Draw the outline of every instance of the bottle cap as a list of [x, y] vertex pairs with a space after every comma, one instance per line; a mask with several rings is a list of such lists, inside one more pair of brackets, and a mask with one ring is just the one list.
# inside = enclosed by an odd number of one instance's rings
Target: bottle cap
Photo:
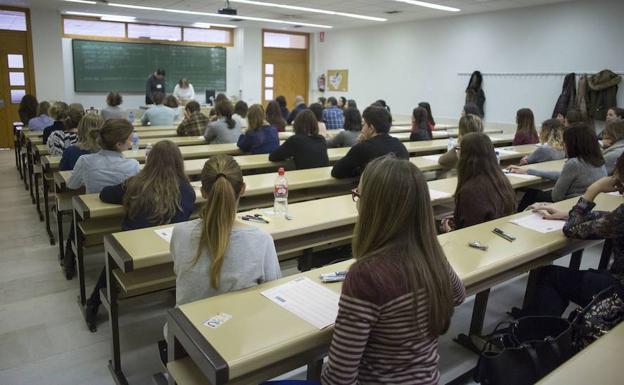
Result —
[[280, 167], [278, 170], [278, 175], [283, 176], [285, 173], [285, 171], [283, 167]]

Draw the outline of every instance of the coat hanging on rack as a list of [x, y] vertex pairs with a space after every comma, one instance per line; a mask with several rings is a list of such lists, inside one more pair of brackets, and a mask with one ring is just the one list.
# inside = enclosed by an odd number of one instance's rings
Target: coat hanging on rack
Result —
[[554, 118], [556, 118], [558, 114], [565, 116], [567, 111], [571, 108], [575, 108], [576, 98], [576, 73], [570, 73], [565, 76], [563, 84], [562, 91], [556, 103], [552, 116]]
[[587, 99], [588, 81], [588, 77], [585, 73], [579, 77], [578, 85], [578, 89], [576, 101], [575, 105], [576, 109], [580, 111], [583, 117], [588, 117]]
[[587, 100], [589, 116], [596, 120], [605, 121], [607, 110], [612, 107], [617, 105], [617, 97], [618, 85], [621, 80], [621, 76], [616, 74], [610, 70], [603, 70], [597, 74], [588, 77], [588, 89]]
[[480, 117], [483, 118], [484, 116], [484, 104], [486, 100], [485, 94], [482, 88], [482, 84], [483, 80], [482, 75], [480, 71], [474, 71], [471, 76], [470, 80], [466, 89], [466, 97], [465, 102], [468, 103], [472, 102], [476, 104], [479, 110]]

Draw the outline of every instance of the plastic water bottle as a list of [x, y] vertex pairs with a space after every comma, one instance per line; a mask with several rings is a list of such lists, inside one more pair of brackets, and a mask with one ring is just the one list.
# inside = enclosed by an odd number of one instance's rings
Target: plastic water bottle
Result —
[[145, 156], [146, 160], [149, 154], [152, 149], [152, 145], [151, 143], [147, 143], [146, 145], [145, 152]]
[[288, 211], [288, 205], [287, 201], [288, 197], [288, 183], [285, 174], [284, 168], [280, 167], [278, 170], [278, 176], [275, 181], [274, 188], [274, 217], [285, 217]]
[[456, 143], [456, 139], [452, 137], [449, 137], [448, 141], [447, 150], [450, 151], [455, 149]]
[[132, 111], [130, 111], [128, 115], [128, 120], [131, 124], [133, 123], [135, 119], [134, 112]]
[[500, 165], [501, 164], [500, 155], [499, 157], [499, 152], [497, 151], [495, 151], [496, 156], [498, 164]]
[[131, 137], [132, 149], [133, 152], [137, 152], [139, 148], [139, 135], [135, 132], [134, 131]]

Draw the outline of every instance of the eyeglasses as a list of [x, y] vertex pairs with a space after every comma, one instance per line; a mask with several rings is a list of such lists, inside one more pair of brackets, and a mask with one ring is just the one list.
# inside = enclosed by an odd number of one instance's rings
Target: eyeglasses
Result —
[[352, 199], [354, 202], [358, 202], [361, 197], [361, 194], [359, 192], [357, 188], [355, 188], [351, 190], [351, 193]]

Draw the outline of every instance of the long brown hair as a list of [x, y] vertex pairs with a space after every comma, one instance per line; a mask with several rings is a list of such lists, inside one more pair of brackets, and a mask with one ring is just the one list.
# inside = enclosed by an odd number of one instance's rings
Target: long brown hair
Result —
[[455, 193], [455, 203], [459, 201], [461, 189], [465, 183], [474, 178], [481, 175], [485, 176], [489, 182], [481, 185], [483, 195], [494, 198], [495, 197], [502, 202], [506, 213], [510, 214], [514, 212], [516, 205], [515, 192], [508, 179], [503, 173], [501, 168], [497, 160], [494, 147], [489, 137], [482, 133], [469, 133], [462, 137], [460, 155], [457, 170], [458, 176], [457, 185]]
[[603, 166], [605, 163], [595, 131], [586, 124], [584, 123], [575, 123], [570, 126], [564, 131], [563, 138], [564, 140], [566, 153], [568, 158], [578, 158], [584, 162], [595, 167]]
[[277, 101], [271, 100], [267, 105], [265, 112], [268, 123], [272, 125], [278, 129], [278, 131], [283, 131], [286, 126], [286, 122], [282, 116], [280, 107]]
[[314, 114], [311, 110], [306, 109], [298, 113], [293, 123], [294, 133], [298, 135], [311, 136], [317, 136], [319, 132], [318, 122]]
[[127, 210], [127, 218], [134, 219], [149, 212], [147, 219], [152, 225], [157, 225], [170, 223], [177, 211], [181, 210], [180, 199], [181, 194], [180, 187], [181, 182], [188, 182], [184, 169], [184, 163], [180, 150], [176, 144], [168, 140], [158, 142], [154, 145], [144, 166], [138, 174], [128, 179], [125, 183], [126, 192], [124, 196], [124, 205]]
[[232, 118], [233, 113], [232, 109], [232, 105], [230, 101], [226, 99], [222, 101], [217, 102], [215, 107], [215, 111], [218, 117], [223, 117], [227, 125], [228, 129], [235, 129], [236, 123]]
[[87, 113], [80, 121], [78, 125], [78, 130], [77, 134], [78, 138], [78, 147], [84, 150], [88, 150], [92, 152], [97, 152], [100, 148], [98, 140], [100, 130], [104, 123], [102, 116], [95, 113]]
[[535, 125], [535, 121], [533, 111], [527, 108], [523, 108], [519, 110], [518, 109], [516, 118], [517, 124], [517, 132], [523, 132], [529, 135], [533, 138], [538, 138], [537, 131]]
[[428, 310], [427, 332], [433, 337], [441, 335], [448, 329], [453, 311], [454, 304], [449, 272], [449, 264], [442, 248], [438, 242], [429, 192], [424, 176], [418, 168], [407, 160], [396, 159], [390, 155], [372, 160], [365, 169], [360, 182], [361, 196], [359, 203], [359, 216], [356, 222], [352, 244], [353, 255], [358, 263], [362, 263], [369, 259], [387, 255], [396, 260], [403, 266], [414, 295], [414, 313], [422, 304], [418, 303], [424, 290], [426, 294]]
[[265, 123], [265, 115], [264, 108], [259, 104], [253, 104], [248, 110], [246, 116], [248, 123], [248, 131], [253, 131], [262, 128]]
[[210, 272], [210, 284], [212, 288], [218, 289], [220, 284], [220, 272], [229, 243], [231, 232], [234, 225], [240, 194], [244, 186], [243, 176], [240, 167], [233, 157], [228, 155], [218, 155], [209, 159], [204, 165], [201, 176], [202, 191], [206, 198], [206, 203], [200, 211], [200, 217], [202, 221], [202, 228], [198, 251], [193, 264], [197, 262], [203, 250], [207, 249], [211, 257]]

